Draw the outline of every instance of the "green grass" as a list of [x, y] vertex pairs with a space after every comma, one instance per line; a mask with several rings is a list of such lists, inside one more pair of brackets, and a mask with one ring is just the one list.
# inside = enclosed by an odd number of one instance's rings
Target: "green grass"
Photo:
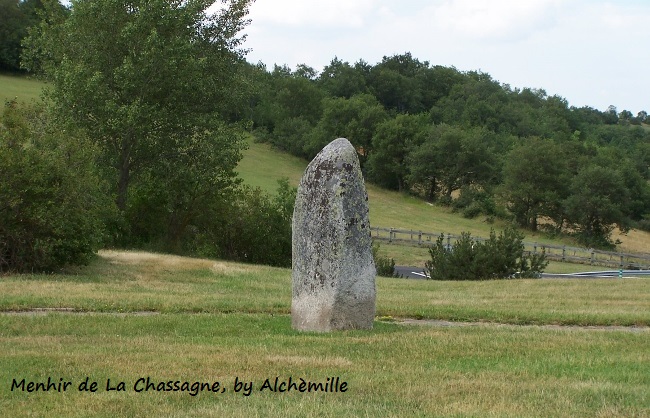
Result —
[[8, 101], [15, 99], [22, 102], [28, 102], [39, 99], [43, 89], [44, 83], [34, 79], [22, 76], [0, 74], [0, 99], [2, 104]]
[[[289, 318], [264, 315], [190, 315], [173, 314], [154, 317], [135, 317], [50, 315], [42, 317], [1, 316], [0, 348], [5, 361], [11, 359], [0, 373], [4, 387], [0, 393], [0, 405], [7, 416], [125, 417], [130, 416], [228, 416], [239, 417], [262, 416], [390, 417], [411, 416], [509, 416], [513, 417], [646, 416], [649, 407], [650, 359], [643, 349], [648, 335], [619, 332], [555, 331], [509, 328], [460, 328], [410, 327], [379, 322], [373, 331], [326, 334], [302, 334], [291, 330]], [[324, 382], [327, 377], [338, 377], [348, 385], [346, 393], [277, 393], [260, 390], [265, 380], [290, 378]], [[227, 390], [223, 393], [203, 392], [194, 397], [185, 392], [134, 392], [134, 383], [143, 376], [155, 381], [220, 382]], [[13, 379], [42, 382], [48, 378], [73, 382], [66, 393], [32, 393], [8, 391]], [[253, 383], [250, 397], [234, 391], [235, 379]], [[97, 393], [79, 392], [77, 386], [87, 378], [98, 383]], [[124, 381], [125, 392], [105, 391], [108, 378], [114, 386]]]
[[297, 187], [303, 172], [308, 163], [299, 158], [274, 150], [267, 144], [255, 143], [250, 136], [248, 143], [249, 147], [244, 152], [244, 157], [240, 162], [237, 169], [238, 174], [244, 181], [244, 183], [254, 187], [258, 187], [270, 193], [275, 193], [278, 186], [278, 180], [288, 178], [291, 185]]
[[[527, 280], [462, 283], [378, 279], [377, 315], [468, 320], [484, 325], [464, 326], [404, 325], [394, 321], [376, 321], [373, 330], [324, 333], [303, 333], [291, 330], [289, 312], [291, 294], [290, 270], [135, 252], [105, 252], [89, 266], [59, 275], [14, 275], [0, 278], [0, 335], [0, 408], [6, 416], [126, 417], [133, 416], [189, 417], [194, 416], [337, 416], [499, 416], [512, 417], [647, 416], [650, 405], [650, 330], [597, 330], [513, 325], [517, 324], [650, 325], [650, 283], [646, 280]], [[345, 393], [279, 393], [259, 390], [266, 379], [326, 381], [327, 377], [338, 377], [349, 385]], [[220, 382], [226, 389], [224, 393], [203, 392], [193, 397], [187, 392], [134, 392], [134, 383], [141, 377], [157, 381]], [[12, 382], [48, 380], [73, 382], [65, 393], [11, 391]], [[254, 383], [249, 397], [234, 391], [235, 379]], [[86, 378], [99, 384], [95, 394], [77, 390]], [[36, 312], [32, 309], [48, 307], [71, 308], [84, 312]], [[123, 381], [125, 392], [106, 391], [108, 378], [113, 388]], [[33, 311], [8, 313], [15, 309]]]
[[[290, 310], [291, 287], [290, 270], [285, 269], [139, 252], [103, 251], [95, 262], [73, 274], [43, 275], [20, 275], [5, 277], [0, 280], [0, 311], [22, 311], [34, 308], [63, 308], [87, 312], [106, 312], [221, 313], [240, 312], [262, 314], [288, 314]], [[380, 278], [378, 282], [378, 315], [471, 321], [485, 321], [515, 324], [650, 325], [650, 283], [647, 279], [601, 280], [530, 280], [466, 282], [433, 281]]]

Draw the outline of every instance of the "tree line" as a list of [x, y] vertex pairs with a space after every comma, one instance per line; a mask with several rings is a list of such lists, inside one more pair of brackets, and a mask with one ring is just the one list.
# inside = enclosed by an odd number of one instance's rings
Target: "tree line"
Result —
[[615, 226], [626, 232], [631, 226], [650, 230], [650, 120], [643, 110], [635, 117], [628, 111], [617, 112], [613, 105], [604, 112], [590, 107], [573, 108], [559, 95], [550, 96], [543, 89], [513, 88], [495, 80], [488, 74], [474, 71], [462, 72], [452, 67], [436, 66], [405, 53], [384, 58], [373, 66], [361, 60], [353, 64], [335, 58], [320, 73], [305, 65], [298, 65], [294, 71], [285, 65], [267, 69], [262, 63], [249, 68], [255, 87], [247, 109], [253, 122], [257, 138], [293, 154], [309, 159], [334, 137], [347, 137], [357, 148], [366, 179], [385, 188], [416, 194], [428, 200], [451, 206], [469, 218], [481, 215], [511, 219], [518, 225], [533, 231], [544, 230], [551, 234], [573, 234], [581, 244], [597, 247], [612, 247], [615, 243], [611, 235]]
[[[27, 36], [29, 28], [38, 24], [40, 20], [40, 13], [44, 8], [42, 0], [0, 0], [0, 36], [0, 71], [11, 72], [24, 72], [20, 65], [22, 49], [21, 42]], [[64, 13], [67, 9], [60, 5], [58, 5]]]

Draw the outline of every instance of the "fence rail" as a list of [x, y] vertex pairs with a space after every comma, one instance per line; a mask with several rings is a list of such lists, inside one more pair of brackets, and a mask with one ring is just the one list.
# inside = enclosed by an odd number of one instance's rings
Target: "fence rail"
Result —
[[[534, 254], [544, 251], [547, 259], [558, 261], [592, 265], [605, 266], [633, 270], [650, 270], [650, 254], [640, 254], [604, 251], [600, 250], [576, 247], [552, 245], [534, 242], [524, 241], [525, 250]], [[371, 235], [374, 239], [396, 243], [417, 246], [429, 246], [434, 244], [441, 233], [429, 232], [391, 228], [371, 227]], [[444, 242], [448, 250], [452, 248], [454, 243], [461, 235], [444, 234]], [[486, 241], [483, 237], [472, 237], [479, 241]]]

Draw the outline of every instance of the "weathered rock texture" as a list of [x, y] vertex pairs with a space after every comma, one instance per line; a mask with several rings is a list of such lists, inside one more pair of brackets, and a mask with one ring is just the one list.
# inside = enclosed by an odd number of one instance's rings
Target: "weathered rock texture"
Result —
[[376, 271], [372, 255], [368, 213], [368, 198], [355, 149], [347, 139], [339, 138], [327, 145], [309, 164], [301, 180], [298, 190], [293, 217], [292, 325], [296, 330], [327, 331], [341, 329], [372, 329], [375, 312], [375, 279]]

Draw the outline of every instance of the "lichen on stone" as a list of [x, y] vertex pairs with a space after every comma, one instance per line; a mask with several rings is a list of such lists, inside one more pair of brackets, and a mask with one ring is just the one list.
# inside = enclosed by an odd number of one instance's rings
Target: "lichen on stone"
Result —
[[339, 138], [328, 145], [314, 158], [305, 171], [298, 189], [293, 219], [292, 327], [302, 330], [325, 331], [336, 329], [372, 328], [375, 312], [375, 278], [376, 272], [372, 255], [368, 215], [367, 194], [355, 149], [347, 139]]

